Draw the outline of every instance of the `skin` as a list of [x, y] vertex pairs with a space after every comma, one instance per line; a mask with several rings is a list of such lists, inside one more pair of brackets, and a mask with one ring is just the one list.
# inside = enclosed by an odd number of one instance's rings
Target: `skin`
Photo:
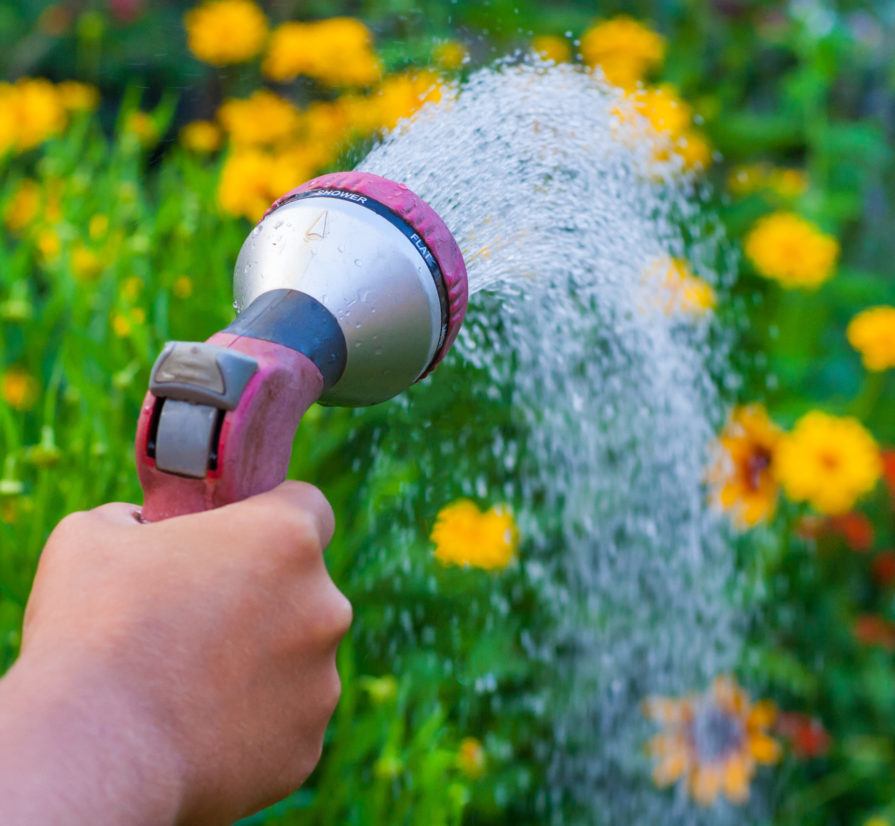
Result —
[[321, 553], [333, 534], [333, 513], [321, 493], [310, 485], [287, 482], [270, 492], [218, 510], [140, 525], [136, 505], [112, 504], [66, 517], [53, 532], [42, 555], [25, 615], [21, 657], [0, 683], [0, 823], [79, 825], [228, 824], [291, 793], [307, 778], [320, 757], [324, 732], [340, 694], [335, 652], [351, 621], [351, 607], [329, 578]]

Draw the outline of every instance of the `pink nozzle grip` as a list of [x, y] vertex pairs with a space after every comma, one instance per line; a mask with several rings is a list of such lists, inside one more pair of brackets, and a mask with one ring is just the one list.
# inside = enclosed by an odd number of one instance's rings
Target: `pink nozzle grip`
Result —
[[323, 175], [313, 179], [290, 191], [273, 203], [266, 215], [295, 196], [308, 191], [328, 188], [345, 190], [364, 195], [384, 205], [414, 228], [427, 245], [438, 263], [444, 279], [447, 295], [449, 321], [444, 341], [421, 378], [429, 374], [440, 362], [455, 341], [465, 316], [468, 299], [467, 273], [462, 254], [452, 234], [438, 214], [424, 201], [402, 184], [371, 173], [350, 171]]
[[208, 471], [203, 479], [182, 477], [159, 470], [147, 452], [147, 444], [156, 398], [150, 391], [145, 398], [137, 427], [136, 452], [138, 474], [144, 492], [143, 519], [151, 522], [219, 507], [274, 488], [286, 479], [295, 433], [302, 415], [319, 397], [323, 390], [323, 378], [314, 363], [301, 353], [276, 343], [220, 332], [211, 337], [209, 343], [237, 350], [256, 359], [260, 366], [243, 391], [237, 407], [225, 414], [219, 441], [217, 469]]

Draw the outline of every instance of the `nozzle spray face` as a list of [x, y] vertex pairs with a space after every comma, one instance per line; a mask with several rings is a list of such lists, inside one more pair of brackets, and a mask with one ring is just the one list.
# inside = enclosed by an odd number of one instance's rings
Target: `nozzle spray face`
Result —
[[233, 286], [238, 309], [243, 309], [265, 292], [280, 289], [298, 290], [322, 304], [337, 321], [347, 345], [347, 360], [341, 376], [320, 398], [325, 404], [366, 405], [389, 399], [434, 369], [454, 341], [465, 314], [467, 297], [466, 270], [456, 242], [435, 212], [403, 185], [366, 173], [339, 173], [312, 180], [277, 201], [243, 244], [236, 266]]

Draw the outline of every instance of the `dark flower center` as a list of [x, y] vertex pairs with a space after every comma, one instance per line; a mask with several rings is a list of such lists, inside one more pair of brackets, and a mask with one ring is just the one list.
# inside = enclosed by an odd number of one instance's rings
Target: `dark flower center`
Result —
[[707, 705], [697, 713], [691, 725], [690, 736], [700, 762], [716, 762], [721, 758], [740, 749], [743, 743], [744, 731], [742, 720], [713, 705]]

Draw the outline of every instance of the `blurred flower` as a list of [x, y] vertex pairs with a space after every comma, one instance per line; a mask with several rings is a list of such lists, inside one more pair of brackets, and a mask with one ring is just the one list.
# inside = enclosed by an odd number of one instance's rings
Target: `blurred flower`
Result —
[[825, 529], [841, 536], [852, 551], [861, 553], [869, 551], [873, 546], [875, 534], [873, 525], [867, 516], [859, 512], [852, 511], [841, 515], [827, 517]]
[[234, 144], [241, 146], [256, 146], [277, 144], [293, 138], [301, 126], [301, 113], [291, 102], [267, 90], [258, 90], [247, 99], [228, 99], [220, 106], [217, 115], [224, 129], [229, 135]]
[[9, 149], [24, 151], [34, 147], [63, 130], [67, 122], [66, 110], [56, 87], [47, 80], [40, 78], [21, 78], [13, 84], [0, 83], [0, 155]]
[[362, 676], [359, 681], [360, 687], [368, 693], [372, 702], [377, 705], [383, 705], [391, 702], [397, 695], [398, 682], [394, 676], [389, 674], [380, 677]]
[[28, 371], [21, 367], [12, 367], [5, 371], [0, 378], [0, 397], [10, 406], [18, 410], [28, 410], [32, 408], [38, 396], [39, 386], [36, 380]]
[[130, 276], [122, 283], [120, 291], [120, 296], [127, 301], [132, 302], [138, 298], [144, 287], [144, 281], [138, 276]]
[[563, 37], [552, 35], [541, 35], [533, 38], [531, 45], [534, 52], [544, 59], [557, 63], [561, 63], [570, 61], [572, 57], [571, 50], [568, 40]]
[[108, 4], [113, 16], [123, 22], [130, 22], [136, 19], [142, 13], [144, 6], [144, 0], [108, 0]]
[[373, 772], [376, 777], [387, 780], [393, 780], [399, 776], [403, 770], [404, 764], [398, 756], [391, 753], [386, 753], [379, 757], [375, 762], [373, 768]]
[[91, 216], [88, 226], [88, 232], [91, 239], [95, 241], [103, 238], [108, 230], [109, 222], [108, 215], [98, 213]]
[[879, 615], [866, 614], [858, 617], [854, 626], [854, 635], [857, 641], [863, 645], [880, 647], [888, 651], [895, 651], [895, 625]]
[[878, 553], [875, 557], [872, 564], [872, 574], [875, 581], [882, 586], [889, 586], [895, 583], [895, 550], [886, 550]]
[[37, 21], [37, 29], [43, 33], [53, 37], [57, 37], [64, 34], [72, 23], [73, 16], [70, 10], [59, 4], [53, 4], [46, 7], [41, 13]]
[[788, 740], [793, 754], [803, 759], [808, 758], [822, 757], [828, 752], [831, 740], [821, 721], [806, 714], [797, 712], [781, 712], [778, 717], [775, 729], [778, 733]]
[[174, 296], [180, 299], [187, 299], [193, 294], [193, 280], [188, 276], [182, 275], [175, 280], [172, 286], [172, 292]]
[[712, 149], [708, 140], [702, 132], [694, 129], [686, 129], [674, 144], [674, 152], [682, 158], [686, 167], [690, 169], [704, 170], [710, 165], [712, 158]]
[[814, 224], [791, 212], [776, 212], [759, 220], [745, 239], [744, 248], [747, 256], [761, 275], [777, 281], [787, 288], [816, 288], [833, 275], [839, 251], [839, 245], [835, 238], [824, 233]]
[[746, 195], [762, 189], [767, 176], [767, 164], [756, 163], [745, 165], [740, 165], [732, 169], [727, 180], [728, 190], [737, 195]]
[[841, 515], [850, 510], [861, 495], [872, 490], [882, 474], [882, 465], [877, 444], [870, 433], [853, 417], [834, 417], [816, 410], [800, 418], [793, 430], [782, 438], [777, 449], [775, 468], [776, 475], [788, 497], [797, 502], [807, 501], [819, 512], [831, 515]]
[[448, 71], [455, 71], [460, 69], [468, 59], [469, 55], [468, 49], [462, 42], [455, 40], [447, 40], [439, 43], [433, 48], [432, 57], [433, 62], [439, 67]]
[[198, 59], [216, 66], [220, 66], [248, 61], [260, 53], [267, 37], [267, 20], [261, 8], [249, 0], [210, 0], [183, 15], [189, 48]]
[[895, 449], [890, 448], [881, 451], [881, 458], [883, 469], [883, 477], [888, 488], [893, 505], [895, 508]]
[[701, 315], [714, 308], [717, 302], [716, 294], [708, 283], [691, 272], [688, 262], [680, 258], [673, 258], [664, 263], [665, 272], [662, 286], [667, 294], [666, 314], [672, 314], [678, 311], [693, 315]]
[[742, 527], [750, 527], [769, 519], [775, 511], [778, 497], [778, 485], [774, 473], [777, 449], [782, 431], [770, 418], [762, 404], [735, 407], [720, 438], [722, 453], [721, 461], [712, 474], [712, 480], [716, 485], [721, 506], [733, 514], [734, 520]]
[[639, 89], [628, 94], [626, 98], [635, 112], [645, 118], [656, 132], [666, 134], [672, 137], [679, 137], [690, 126], [692, 119], [692, 108], [679, 97], [676, 88], [670, 84], [663, 84], [663, 86]]
[[879, 306], [862, 311], [851, 320], [847, 329], [847, 337], [850, 344], [861, 353], [863, 363], [866, 369], [874, 371], [881, 371], [895, 366], [895, 306]]
[[81, 281], [88, 281], [93, 279], [99, 274], [102, 269], [102, 261], [98, 254], [82, 243], [77, 243], [72, 250], [71, 259], [72, 272], [77, 279]]
[[125, 312], [116, 311], [112, 313], [111, 320], [111, 326], [115, 335], [121, 338], [127, 337], [132, 333], [134, 326], [139, 326], [143, 324], [146, 318], [145, 311], [141, 308], [137, 307]]
[[125, 133], [136, 137], [141, 146], [148, 148], [158, 142], [159, 136], [158, 128], [152, 116], [145, 112], [138, 110], [128, 113], [125, 119], [124, 126]]
[[93, 85], [71, 80], [58, 83], [57, 90], [62, 104], [69, 112], [92, 112], [98, 108], [100, 101], [99, 91]]
[[891, 826], [891, 821], [883, 817], [875, 816], [868, 819], [864, 822], [863, 826]]
[[262, 67], [265, 76], [279, 82], [288, 82], [301, 74], [325, 84], [338, 87], [353, 86], [370, 86], [381, 77], [381, 65], [372, 48], [372, 34], [362, 21], [348, 17], [336, 17], [314, 22], [286, 22], [274, 30]]
[[32, 223], [38, 214], [41, 200], [41, 188], [35, 180], [26, 177], [18, 185], [14, 193], [4, 206], [3, 213], [3, 222], [11, 232], [18, 234]]
[[766, 732], [776, 718], [776, 708], [768, 701], [753, 703], [732, 677], [717, 677], [706, 694], [680, 699], [653, 697], [644, 702], [644, 714], [662, 725], [664, 730], [649, 740], [648, 749], [655, 762], [653, 780], [658, 787], [667, 787], [683, 779], [692, 798], [702, 805], [711, 805], [721, 794], [734, 803], [744, 803], [748, 798], [750, 785], [757, 764], [773, 764], [780, 759], [780, 745]]
[[773, 168], [769, 177], [769, 186], [778, 196], [786, 200], [792, 200], [805, 193], [809, 185], [808, 177], [804, 170], [791, 168]]
[[503, 506], [494, 506], [484, 513], [470, 500], [460, 500], [445, 507], [439, 512], [430, 537], [435, 544], [435, 558], [444, 565], [470, 566], [490, 570], [505, 568], [514, 558], [518, 543], [518, 531], [512, 514]]
[[465, 776], [472, 780], [476, 780], [484, 774], [486, 766], [486, 757], [484, 748], [478, 738], [468, 737], [461, 742], [456, 759], [456, 765]]
[[58, 234], [53, 228], [45, 228], [38, 233], [36, 241], [38, 250], [43, 264], [50, 263], [58, 257], [61, 251], [61, 242]]
[[728, 187], [732, 193], [742, 196], [761, 191], [770, 191], [783, 200], [793, 200], [806, 192], [809, 184], [808, 178], [803, 169], [775, 167], [765, 162], [736, 166], [728, 176]]
[[221, 130], [212, 121], [198, 120], [186, 124], [180, 131], [179, 135], [181, 144], [186, 148], [197, 153], [211, 153], [220, 148], [222, 141]]
[[628, 89], [632, 88], [651, 70], [661, 64], [665, 53], [665, 38], [628, 16], [619, 16], [597, 24], [585, 32], [581, 39], [580, 51], [583, 60], [590, 67], [601, 67], [608, 83]]
[[383, 81], [376, 94], [370, 99], [372, 114], [372, 131], [394, 128], [400, 120], [410, 117], [426, 103], [439, 101], [442, 96], [442, 87], [440, 79], [434, 73], [426, 71], [415, 72], [410, 71], [389, 77]]

